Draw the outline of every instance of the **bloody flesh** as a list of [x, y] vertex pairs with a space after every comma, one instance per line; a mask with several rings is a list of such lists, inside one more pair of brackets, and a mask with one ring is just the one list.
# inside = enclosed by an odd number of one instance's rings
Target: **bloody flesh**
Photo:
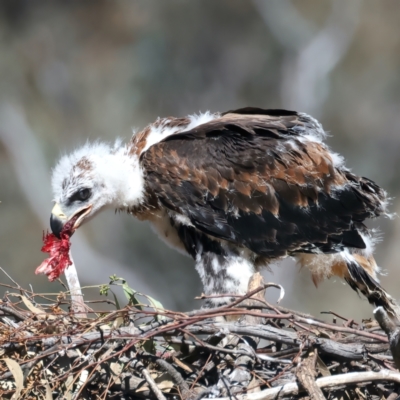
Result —
[[70, 239], [73, 233], [73, 229], [72, 228], [76, 219], [75, 217], [65, 224], [60, 234], [60, 239], [52, 233], [43, 234], [43, 246], [41, 249], [42, 252], [46, 252], [50, 254], [50, 256], [42, 262], [35, 272], [37, 274], [46, 274], [49, 280], [53, 281], [59, 277], [63, 273], [66, 268], [72, 264], [69, 254], [70, 246], [71, 246]]

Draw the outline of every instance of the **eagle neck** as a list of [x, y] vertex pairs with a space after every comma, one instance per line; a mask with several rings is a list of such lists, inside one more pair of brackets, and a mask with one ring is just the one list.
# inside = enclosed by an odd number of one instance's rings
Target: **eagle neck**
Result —
[[110, 202], [113, 206], [119, 209], [128, 209], [140, 205], [144, 200], [144, 182], [143, 171], [140, 164], [139, 159], [135, 154], [129, 154], [126, 148], [122, 148], [111, 155], [111, 160], [110, 164], [105, 172], [105, 176], [108, 181], [106, 184], [111, 197]]

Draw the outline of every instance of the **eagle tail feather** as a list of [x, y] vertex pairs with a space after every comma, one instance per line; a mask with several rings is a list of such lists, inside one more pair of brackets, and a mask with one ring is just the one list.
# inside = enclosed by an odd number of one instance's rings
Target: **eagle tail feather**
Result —
[[[372, 304], [376, 306], [382, 306], [387, 311], [389, 315], [395, 318], [400, 318], [400, 307], [394, 299], [385, 291], [376, 278], [372, 276], [367, 265], [375, 264], [375, 261], [371, 256], [372, 260], [364, 259], [369, 263], [361, 263], [355, 258], [353, 258], [346, 260], [347, 270], [347, 274], [343, 277], [352, 289], [363, 294], [368, 300]], [[365, 257], [357, 257], [361, 259]]]

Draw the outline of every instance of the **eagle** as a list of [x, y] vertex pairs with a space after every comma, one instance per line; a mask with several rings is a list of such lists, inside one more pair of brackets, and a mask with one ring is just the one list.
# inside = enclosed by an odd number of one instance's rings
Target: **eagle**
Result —
[[309, 268], [315, 286], [324, 279], [336, 276], [344, 279], [352, 289], [365, 295], [370, 302], [395, 314], [398, 306], [380, 285], [377, 276], [379, 270], [373, 255], [375, 239], [374, 232], [363, 223], [366, 219], [388, 214], [386, 192], [370, 179], [358, 176], [345, 167], [344, 159], [325, 144], [326, 132], [318, 121], [305, 113], [285, 110], [248, 107], [221, 113], [201, 113], [182, 118], [160, 118], [135, 134], [130, 141], [124, 144], [118, 141], [113, 145], [101, 142], [89, 143], [60, 159], [53, 171], [52, 182], [55, 204], [51, 215], [50, 224], [53, 234], [59, 237], [66, 222], [71, 225], [73, 231], [103, 210], [109, 208], [123, 210], [141, 220], [147, 220], [168, 244], [192, 257], [208, 299], [206, 305], [212, 307], [229, 302], [233, 295], [243, 295], [253, 273], [277, 260], [292, 256], [301, 266]]

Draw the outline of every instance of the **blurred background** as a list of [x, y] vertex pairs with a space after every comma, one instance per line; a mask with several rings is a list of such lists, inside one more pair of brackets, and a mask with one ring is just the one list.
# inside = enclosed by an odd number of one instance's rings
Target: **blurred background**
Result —
[[[35, 276], [34, 270], [46, 256], [40, 252], [43, 230], [47, 230], [52, 204], [50, 181], [51, 169], [61, 155], [90, 140], [130, 139], [133, 129], [141, 128], [159, 116], [183, 116], [200, 111], [224, 111], [245, 106], [294, 109], [310, 113], [319, 119], [332, 135], [328, 140], [331, 147], [345, 156], [348, 165], [356, 173], [371, 178], [387, 189], [392, 199], [391, 212], [400, 212], [400, 2], [390, 1], [304, 0], [300, 2], [285, 0], [197, 0], [67, 1], [38, 2], [27, 0], [3, 0], [0, 5], [0, 264], [23, 288], [31, 285], [36, 292], [56, 292], [63, 289], [58, 282], [50, 284], [45, 276]], [[128, 215], [105, 212], [79, 230], [72, 239], [72, 250], [82, 285], [107, 284], [109, 275], [116, 274], [127, 279], [131, 287], [156, 297], [168, 308], [187, 310], [200, 305], [192, 299], [201, 293], [201, 286], [191, 260], [168, 248], [145, 223], [140, 223]], [[283, 305], [314, 313], [332, 310], [349, 317], [371, 317], [371, 306], [341, 282], [329, 280], [315, 290], [307, 271], [299, 269], [291, 259], [273, 267], [273, 274], [266, 272], [266, 280], [282, 284], [286, 290]], [[369, 225], [380, 229], [382, 239], [376, 250], [377, 261], [388, 275], [381, 278], [384, 286], [395, 298], [400, 299], [400, 219], [381, 219]], [[269, 300], [277, 299], [277, 293], [270, 289]], [[9, 282], [7, 277], [0, 271], [0, 282]], [[87, 296], [98, 297], [98, 289]]]

